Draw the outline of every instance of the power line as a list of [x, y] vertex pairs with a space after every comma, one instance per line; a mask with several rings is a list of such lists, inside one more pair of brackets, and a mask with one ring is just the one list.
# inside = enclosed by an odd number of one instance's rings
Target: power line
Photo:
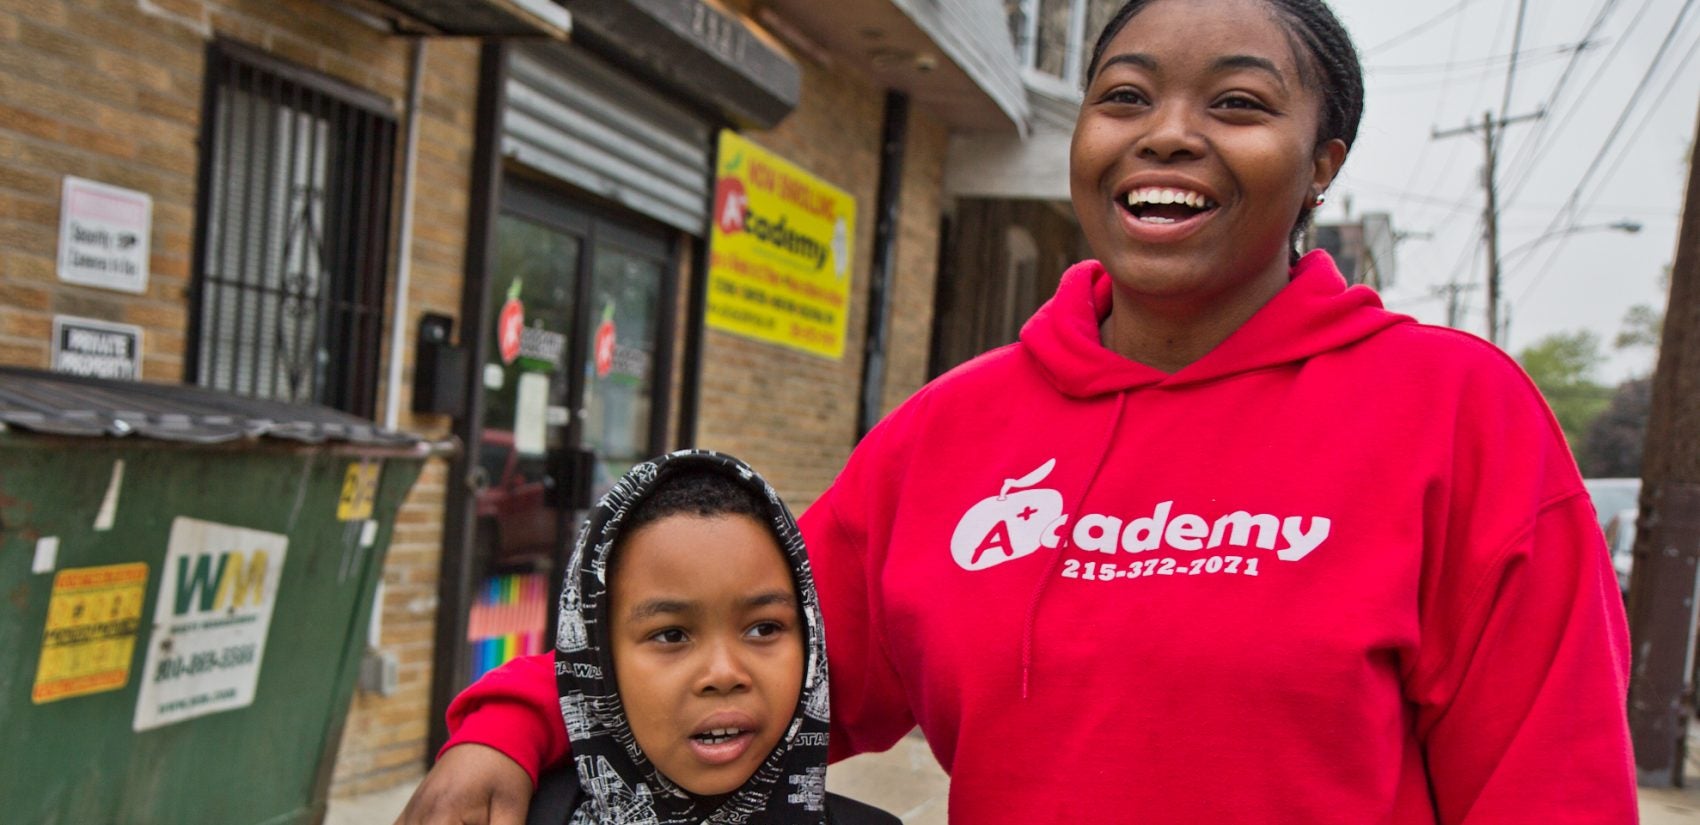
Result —
[[[1638, 104], [1650, 81], [1663, 61], [1670, 45], [1685, 22], [1695, 0], [1685, 0], [1676, 18], [1657, 49], [1647, 69], [1631, 94], [1618, 118], [1563, 207], [1555, 214], [1546, 231], [1554, 231], [1567, 216], [1574, 220], [1574, 210], [1583, 192]], [[1523, 301], [1536, 287], [1562, 251], [1568, 239], [1561, 239], [1554, 247], [1541, 269], [1537, 270], [1518, 300]]]
[[1476, 0], [1462, 0], [1426, 21], [1406, 30], [1390, 39], [1361, 52], [1365, 57], [1385, 50], [1408, 41], [1444, 21], [1449, 17], [1461, 11]]
[[[1551, 121], [1543, 121], [1535, 130], [1528, 143], [1522, 145], [1528, 151], [1520, 151], [1510, 165], [1518, 170], [1509, 174], [1506, 201], [1513, 202], [1528, 182], [1547, 148], [1540, 142], [1549, 134], [1565, 134], [1565, 128], [1581, 109], [1581, 102], [1586, 100], [1624, 47], [1653, 4], [1653, 0], [1646, 0], [1612, 48], [1576, 99], [1577, 105], [1568, 109], [1555, 126]], [[1556, 105], [1580, 61], [1578, 52], [1562, 73], [1546, 103], [1548, 112], [1556, 111]], [[1608, 0], [1597, 13], [1583, 39], [1592, 39], [1603, 26], [1617, 6], [1619, 0]]]
[[1611, 180], [1626, 159], [1630, 156], [1632, 147], [1636, 144], [1645, 128], [1656, 118], [1661, 105], [1680, 80], [1685, 78], [1684, 70], [1693, 59], [1700, 54], [1700, 37], [1697, 37], [1650, 105], [1646, 107], [1642, 118], [1619, 150], [1614, 160], [1604, 173], [1602, 180]]
[[[1505, 89], [1499, 112], [1499, 118], [1502, 122], [1508, 118], [1523, 34], [1528, 0], [1519, 0], [1516, 24], [1514, 30], [1513, 41], [1507, 73]], [[1588, 43], [1584, 41], [1575, 46], [1577, 51], [1582, 50]], [[1494, 172], [1490, 168], [1489, 175]]]
[[1494, 71], [1523, 62], [1529, 62], [1564, 56], [1594, 46], [1594, 42], [1585, 41], [1577, 43], [1567, 43], [1533, 49], [1520, 53], [1514, 52], [1463, 61], [1452, 60], [1439, 63], [1367, 66], [1363, 69], [1368, 76], [1392, 74], [1426, 74], [1450, 71], [1454, 69], [1479, 69]]
[[[1426, 163], [1433, 140], [1423, 142], [1416, 161], [1411, 166], [1411, 174], [1402, 188], [1406, 192], [1411, 191], [1419, 179], [1432, 180], [1445, 180], [1456, 162], [1459, 153], [1455, 148], [1448, 152], [1438, 175], [1425, 178], [1420, 177], [1426, 168]], [[1452, 35], [1449, 39], [1450, 47], [1448, 62], [1455, 63], [1462, 38], [1464, 17], [1460, 15], [1456, 21]], [[1442, 92], [1436, 99], [1434, 110], [1430, 118], [1431, 122], [1438, 121], [1449, 97], [1446, 93], [1451, 87], [1453, 76], [1448, 72], [1442, 87]], [[1446, 19], [1445, 15], [1461, 11], [1472, 0], [1464, 0], [1430, 22]], [[1394, 205], [1395, 212], [1404, 206], [1406, 199], [1402, 196]], [[1426, 30], [1429, 24], [1424, 24], [1421, 28]], [[1465, 201], [1459, 200], [1460, 207]], [[1478, 84], [1478, 94], [1481, 88]]]

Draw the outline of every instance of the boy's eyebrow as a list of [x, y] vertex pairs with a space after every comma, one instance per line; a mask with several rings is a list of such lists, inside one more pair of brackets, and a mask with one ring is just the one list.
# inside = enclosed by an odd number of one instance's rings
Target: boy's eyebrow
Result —
[[679, 600], [663, 599], [651, 599], [633, 606], [627, 615], [630, 621], [640, 621], [662, 615], [672, 615], [690, 612], [693, 603]]
[[761, 607], [774, 605], [795, 608], [796, 600], [789, 592], [778, 590], [773, 590], [754, 595], [745, 600], [745, 606], [750, 607]]
[[[675, 615], [688, 613], [699, 607], [696, 602], [674, 599], [659, 598], [648, 600], [635, 605], [628, 611], [628, 621], [640, 621], [663, 615]], [[762, 607], [774, 605], [795, 608], [797, 603], [795, 598], [791, 593], [781, 590], [771, 590], [752, 595], [743, 601], [744, 607]]]

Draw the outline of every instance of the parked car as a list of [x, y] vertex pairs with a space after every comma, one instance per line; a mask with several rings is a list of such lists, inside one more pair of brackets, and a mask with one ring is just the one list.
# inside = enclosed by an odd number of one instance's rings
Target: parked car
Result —
[[1640, 478], [1600, 478], [1583, 480], [1594, 506], [1622, 592], [1627, 594], [1633, 563], [1633, 549], [1639, 512], [1639, 498], [1641, 483]]

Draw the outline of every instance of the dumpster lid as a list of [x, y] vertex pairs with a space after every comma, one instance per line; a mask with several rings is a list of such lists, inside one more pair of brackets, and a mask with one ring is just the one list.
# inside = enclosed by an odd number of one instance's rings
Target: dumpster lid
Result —
[[368, 420], [325, 407], [243, 397], [195, 386], [111, 380], [0, 366], [0, 424], [39, 433], [66, 436], [133, 436], [179, 442], [210, 444], [265, 437], [311, 444], [342, 442], [366, 446], [421, 448], [429, 444], [422, 436], [380, 429]]

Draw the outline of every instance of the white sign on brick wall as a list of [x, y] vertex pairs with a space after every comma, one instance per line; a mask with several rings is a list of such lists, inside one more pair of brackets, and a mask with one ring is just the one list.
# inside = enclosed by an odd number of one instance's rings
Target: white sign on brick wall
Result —
[[149, 274], [149, 245], [151, 234], [151, 198], [148, 194], [66, 175], [63, 182], [58, 260], [58, 278], [64, 282], [137, 293], [145, 292]]

